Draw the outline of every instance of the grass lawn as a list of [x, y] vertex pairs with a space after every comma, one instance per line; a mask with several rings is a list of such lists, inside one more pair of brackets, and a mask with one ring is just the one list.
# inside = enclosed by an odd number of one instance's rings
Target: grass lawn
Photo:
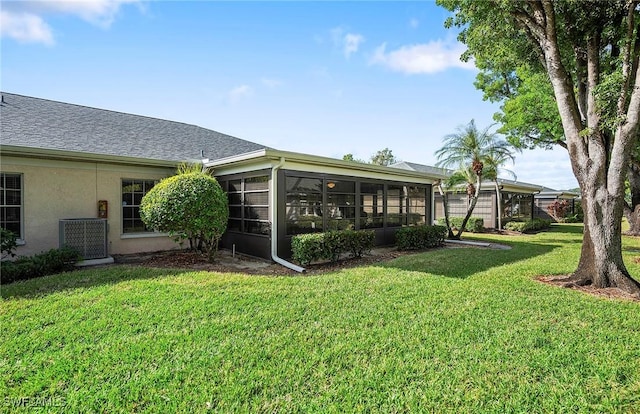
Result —
[[[640, 303], [592, 297], [572, 290], [548, 286], [532, 280], [536, 275], [571, 273], [578, 261], [581, 237], [579, 225], [554, 225], [551, 231], [528, 236], [470, 236], [511, 245], [513, 250], [487, 250], [471, 248], [441, 249], [402, 257], [387, 263], [316, 276], [272, 277], [150, 269], [122, 266], [86, 270], [3, 286], [0, 316], [2, 339], [0, 346], [0, 411], [24, 412], [24, 406], [46, 406], [47, 412], [203, 412], [209, 408], [214, 412], [521, 412], [640, 412]], [[640, 241], [625, 238], [625, 259], [632, 274], [640, 276], [640, 266], [631, 259], [640, 255]]]

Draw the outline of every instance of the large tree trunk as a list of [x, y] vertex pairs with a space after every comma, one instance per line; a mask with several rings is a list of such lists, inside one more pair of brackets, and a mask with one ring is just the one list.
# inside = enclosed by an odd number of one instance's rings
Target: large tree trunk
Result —
[[622, 255], [621, 224], [621, 203], [614, 197], [608, 197], [605, 192], [598, 190], [593, 186], [588, 190], [593, 192], [589, 197], [583, 189], [582, 205], [584, 212], [584, 233], [580, 260], [577, 269], [567, 280], [579, 285], [592, 285], [599, 288], [610, 287], [616, 287], [640, 297], [640, 284], [631, 277], [623, 262]]

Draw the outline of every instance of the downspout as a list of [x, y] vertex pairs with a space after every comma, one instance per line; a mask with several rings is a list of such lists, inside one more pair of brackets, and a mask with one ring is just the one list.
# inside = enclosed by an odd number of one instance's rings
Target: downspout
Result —
[[279, 257], [277, 253], [278, 234], [277, 209], [278, 198], [277, 191], [277, 171], [285, 164], [285, 157], [280, 157], [280, 160], [278, 164], [272, 167], [271, 174], [271, 224], [271, 256], [273, 261], [297, 272], [304, 272], [305, 268], [298, 266]]

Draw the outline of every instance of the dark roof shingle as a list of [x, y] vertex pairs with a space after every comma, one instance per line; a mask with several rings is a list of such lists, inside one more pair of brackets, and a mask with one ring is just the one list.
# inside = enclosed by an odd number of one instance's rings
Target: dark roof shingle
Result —
[[54, 101], [2, 92], [3, 101], [0, 105], [0, 144], [6, 145], [97, 154], [111, 156], [120, 156], [180, 162], [200, 159], [202, 150], [205, 157], [214, 160], [268, 148], [262, 145], [189, 124]]

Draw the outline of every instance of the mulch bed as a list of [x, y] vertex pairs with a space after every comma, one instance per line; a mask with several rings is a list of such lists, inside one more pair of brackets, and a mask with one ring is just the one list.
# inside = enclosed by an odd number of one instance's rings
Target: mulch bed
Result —
[[[207, 256], [196, 252], [176, 251], [159, 252], [148, 254], [115, 256], [116, 263], [127, 264], [155, 268], [169, 268], [228, 273], [237, 273], [280, 276], [285, 275], [300, 275], [300, 273], [275, 263], [237, 253], [233, 258], [230, 252], [223, 250], [218, 252], [214, 262], [209, 262]], [[321, 274], [349, 268], [372, 265], [391, 260], [398, 257], [416, 252], [406, 252], [389, 249], [359, 258], [346, 258], [334, 263], [315, 263], [307, 267], [304, 274]]]

